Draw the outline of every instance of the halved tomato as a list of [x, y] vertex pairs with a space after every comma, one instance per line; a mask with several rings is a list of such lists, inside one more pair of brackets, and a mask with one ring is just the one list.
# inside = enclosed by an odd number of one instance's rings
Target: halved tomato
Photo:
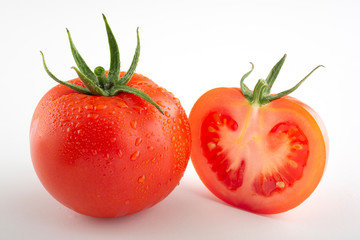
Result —
[[217, 88], [209, 91], [200, 97], [193, 107], [189, 117], [192, 134], [192, 149], [191, 156], [192, 162], [201, 180], [211, 192], [224, 201], [234, 206], [254, 212], [267, 214], [283, 212], [298, 206], [315, 190], [323, 174], [328, 154], [328, 143], [326, 130], [319, 116], [310, 107], [295, 99], [285, 95], [295, 90], [310, 74], [292, 89], [275, 95], [270, 94], [271, 87], [285, 59], [286, 54], [274, 67], [266, 80], [260, 80], [252, 93], [243, 82], [252, 70], [245, 75], [241, 82], [242, 88]]

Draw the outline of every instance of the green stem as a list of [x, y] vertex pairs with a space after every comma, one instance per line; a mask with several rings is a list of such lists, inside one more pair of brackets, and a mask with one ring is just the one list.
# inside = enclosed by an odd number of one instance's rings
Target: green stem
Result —
[[252, 104], [250, 105], [256, 105], [260, 106], [266, 104], [265, 102], [266, 102], [265, 98], [266, 92], [268, 88], [268, 84], [267, 83], [264, 79], [260, 79], [255, 86], [253, 93], [252, 99], [250, 103]]
[[105, 69], [103, 67], [99, 66], [94, 69], [94, 72], [97, 78], [98, 82], [100, 86], [101, 87], [107, 89], [109, 86], [109, 82], [105, 74]]

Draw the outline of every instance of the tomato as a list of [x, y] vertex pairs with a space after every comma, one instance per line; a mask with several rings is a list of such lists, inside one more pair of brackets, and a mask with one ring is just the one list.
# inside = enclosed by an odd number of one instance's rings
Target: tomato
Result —
[[284, 212], [301, 204], [316, 188], [324, 172], [328, 154], [328, 143], [326, 130], [317, 113], [305, 104], [291, 97], [284, 95], [295, 90], [303, 81], [292, 89], [277, 95], [268, 94], [272, 85], [285, 59], [285, 55], [274, 68], [266, 81], [261, 79], [255, 87], [254, 92], [249, 91], [243, 81], [251, 72], [244, 76], [241, 83], [242, 88], [216, 88], [207, 92], [200, 97], [192, 108], [189, 118], [192, 135], [192, 142], [191, 159], [195, 169], [202, 181], [211, 192], [224, 201], [236, 207], [257, 213], [268, 214]]
[[[31, 156], [35, 170], [41, 182], [49, 193], [61, 203], [79, 213], [91, 216], [104, 218], [115, 217], [131, 214], [152, 206], [166, 197], [179, 184], [187, 165], [190, 154], [190, 127], [186, 114], [179, 101], [174, 95], [156, 84], [148, 78], [139, 74], [133, 73], [126, 84], [125, 91], [121, 91], [112, 96], [102, 96], [91, 92], [87, 94], [75, 91], [79, 87], [80, 91], [89, 91], [83, 83], [83, 79], [75, 79], [56, 86], [44, 95], [36, 108], [31, 122], [30, 139]], [[101, 89], [100, 78], [95, 87], [99, 87], [101, 91], [110, 92], [111, 88]], [[111, 80], [109, 71], [103, 79], [105, 84]], [[119, 72], [120, 82], [128, 72]], [[45, 68], [51, 77], [55, 78], [48, 70], [44, 62]], [[113, 86], [124, 88], [122, 84]]]

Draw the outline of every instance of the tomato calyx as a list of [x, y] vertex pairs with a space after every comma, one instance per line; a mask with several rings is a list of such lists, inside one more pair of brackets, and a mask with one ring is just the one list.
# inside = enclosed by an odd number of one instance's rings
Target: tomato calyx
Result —
[[140, 41], [138, 27], [137, 30], [137, 45], [132, 62], [127, 72], [120, 79], [120, 55], [117, 43], [115, 38], [104, 14], [103, 15], [103, 19], [105, 23], [108, 39], [110, 51], [110, 66], [107, 76], [105, 70], [102, 66], [96, 67], [92, 72], [75, 47], [68, 29], [66, 28], [72, 53], [77, 67], [72, 67], [85, 87], [84, 87], [64, 81], [60, 80], [50, 72], [45, 62], [44, 54], [40, 51], [42, 57], [45, 70], [50, 77], [57, 82], [74, 90], [80, 93], [90, 95], [111, 97], [123, 92], [131, 93], [140, 97], [156, 107], [163, 115], [164, 113], [158, 104], [157, 104], [144, 92], [138, 89], [126, 85], [130, 80], [134, 73], [140, 56]]
[[275, 65], [270, 72], [266, 79], [267, 80], [262, 79], [258, 80], [258, 81], [254, 88], [254, 91], [251, 91], [243, 81], [250, 75], [254, 68], [254, 64], [250, 62], [252, 66], [251, 70], [242, 76], [240, 83], [240, 87], [241, 91], [250, 104], [254, 106], [260, 106], [265, 105], [274, 100], [278, 99], [291, 93], [295, 91], [314, 71], [320, 67], [324, 67], [322, 64], [316, 67], [307, 75], [299, 82], [293, 87], [289, 89], [276, 94], [270, 94], [271, 89], [285, 61], [287, 55], [285, 54]]

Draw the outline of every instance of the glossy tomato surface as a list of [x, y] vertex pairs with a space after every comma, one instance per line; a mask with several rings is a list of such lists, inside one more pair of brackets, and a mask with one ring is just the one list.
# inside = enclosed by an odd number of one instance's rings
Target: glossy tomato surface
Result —
[[211, 192], [224, 201], [232, 205], [252, 212], [268, 214], [283, 212], [298, 206], [312, 193], [317, 186], [323, 174], [328, 153], [327, 133], [318, 115], [308, 106], [293, 98], [285, 96], [262, 106], [251, 106], [238, 88], [217, 88], [209, 91], [200, 97], [193, 107], [189, 117], [192, 134], [192, 145], [191, 156], [192, 162], [201, 180]]
[[[82, 214], [98, 217], [115, 217], [131, 214], [152, 206], [166, 197], [178, 184], [186, 168], [190, 153], [190, 129], [188, 119], [178, 99], [146, 77], [135, 73], [127, 85], [141, 90], [149, 95], [164, 111], [164, 116], [152, 105], [135, 95], [128, 93], [121, 93], [112, 97], [94, 96], [78, 93], [62, 85], [58, 85], [51, 89], [40, 101], [33, 116], [30, 133], [31, 154], [34, 167], [39, 178], [47, 190], [53, 197], [66, 206]], [[78, 78], [71, 83], [83, 86]]]

